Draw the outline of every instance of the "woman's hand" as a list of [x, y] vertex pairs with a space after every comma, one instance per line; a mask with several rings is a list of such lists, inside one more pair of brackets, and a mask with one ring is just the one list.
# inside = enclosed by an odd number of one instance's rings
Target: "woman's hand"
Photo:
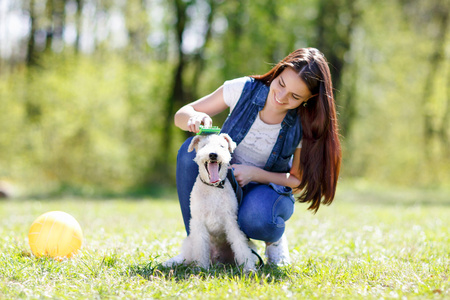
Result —
[[212, 121], [211, 117], [215, 116], [228, 108], [228, 106], [225, 102], [223, 98], [223, 87], [221, 87], [214, 92], [196, 101], [186, 105], [182, 107], [175, 113], [174, 120], [176, 126], [183, 130], [198, 133], [200, 129], [200, 125], [203, 125], [208, 128], [212, 126]]
[[261, 170], [260, 168], [252, 166], [237, 164], [230, 165], [234, 171], [234, 175], [238, 184], [242, 187], [253, 181], [254, 181], [255, 175], [257, 172]]
[[208, 114], [200, 112], [197, 112], [195, 115], [189, 118], [187, 123], [188, 129], [188, 131], [196, 133], [200, 131], [200, 125], [202, 125], [206, 127], [206, 128], [210, 128], [212, 125], [212, 120], [210, 116]]

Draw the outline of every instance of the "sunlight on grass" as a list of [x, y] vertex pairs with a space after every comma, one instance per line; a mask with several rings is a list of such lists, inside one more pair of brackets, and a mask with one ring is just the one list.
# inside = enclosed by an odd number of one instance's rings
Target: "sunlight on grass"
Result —
[[[403, 200], [400, 194], [393, 190], [375, 191], [344, 188], [332, 207], [324, 207], [315, 215], [307, 212], [305, 206], [297, 205], [295, 214], [288, 223], [287, 231], [293, 264], [283, 268], [266, 265], [253, 274], [246, 275], [236, 266], [215, 265], [209, 271], [192, 266], [179, 266], [173, 269], [163, 268], [160, 264], [178, 252], [185, 234], [178, 203], [173, 199], [84, 199], [36, 200], [28, 199], [0, 202], [0, 299], [71, 298], [190, 298], [194, 299], [247, 298], [279, 299], [286, 298], [410, 298], [447, 298], [450, 294], [450, 260], [449, 251], [450, 205], [445, 195], [428, 199], [432, 194], [425, 192]], [[35, 259], [29, 248], [27, 238], [28, 229], [34, 219], [42, 213], [51, 210], [60, 210], [70, 213], [78, 220], [83, 230], [84, 244], [82, 251], [74, 258], [60, 262], [47, 258]], [[264, 252], [263, 243], [257, 242], [260, 254]]]

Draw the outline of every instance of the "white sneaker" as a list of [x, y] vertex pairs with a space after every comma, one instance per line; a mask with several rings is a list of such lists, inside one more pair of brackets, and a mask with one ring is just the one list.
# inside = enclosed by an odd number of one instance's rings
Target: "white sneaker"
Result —
[[183, 254], [178, 254], [180, 255], [175, 256], [164, 262], [162, 264], [163, 267], [170, 267], [182, 264], [183, 263], [185, 259], [182, 255]]
[[273, 243], [267, 244], [266, 242], [266, 247], [265, 254], [267, 258], [267, 263], [270, 264], [274, 264], [280, 266], [290, 265], [290, 258], [287, 239], [285, 235], [283, 234], [279, 241]]

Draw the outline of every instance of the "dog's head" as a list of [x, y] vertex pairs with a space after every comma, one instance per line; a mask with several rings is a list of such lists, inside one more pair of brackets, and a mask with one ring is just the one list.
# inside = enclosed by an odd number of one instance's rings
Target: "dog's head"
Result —
[[216, 134], [204, 136], [199, 135], [194, 137], [191, 142], [188, 149], [189, 153], [195, 149], [197, 153], [194, 161], [199, 165], [199, 174], [204, 182], [207, 182], [211, 184], [216, 184], [225, 179], [228, 171], [228, 167], [231, 159], [231, 153], [236, 149], [236, 144], [228, 134], [221, 133], [223, 134], [216, 135]]

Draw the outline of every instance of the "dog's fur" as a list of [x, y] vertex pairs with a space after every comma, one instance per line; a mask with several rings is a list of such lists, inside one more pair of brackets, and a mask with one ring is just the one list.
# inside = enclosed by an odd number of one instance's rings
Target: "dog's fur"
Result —
[[[190, 198], [191, 217], [190, 224], [190, 235], [183, 241], [182, 252], [177, 261], [168, 261], [166, 265], [183, 262], [187, 264], [194, 263], [204, 268], [209, 268], [211, 262], [224, 262], [231, 259], [239, 265], [243, 265], [245, 271], [255, 270], [256, 256], [250, 251], [254, 246], [240, 229], [237, 220], [238, 205], [235, 193], [230, 183], [226, 178], [231, 158], [231, 154], [237, 146], [227, 134], [205, 136], [195, 136], [191, 142], [188, 150], [193, 152], [194, 148], [197, 153], [194, 161], [199, 165], [199, 174], [193, 187]], [[223, 188], [217, 187], [223, 184]], [[229, 252], [230, 247], [233, 253]]]

